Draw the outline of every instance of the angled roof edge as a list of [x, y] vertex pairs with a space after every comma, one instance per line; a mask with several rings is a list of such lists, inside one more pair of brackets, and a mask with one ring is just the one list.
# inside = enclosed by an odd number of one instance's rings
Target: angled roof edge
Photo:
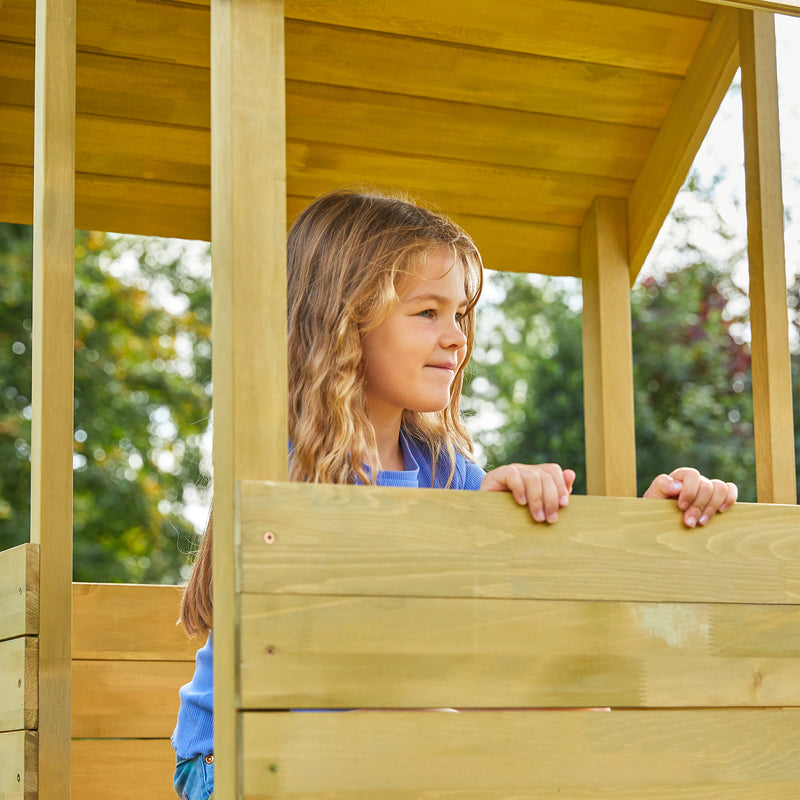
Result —
[[796, 16], [800, 16], [800, 0], [701, 0], [702, 2], [753, 10], [759, 10]]

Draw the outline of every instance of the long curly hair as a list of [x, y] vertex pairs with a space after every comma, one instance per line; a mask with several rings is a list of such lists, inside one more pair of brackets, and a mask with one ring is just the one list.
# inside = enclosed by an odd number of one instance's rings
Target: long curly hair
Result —
[[[463, 267], [467, 305], [459, 323], [467, 341], [465, 356], [451, 384], [449, 405], [441, 411], [424, 413], [405, 410], [401, 423], [405, 434], [430, 451], [432, 465], [449, 464], [449, 474], [433, 476], [447, 487], [453, 479], [456, 451], [468, 456], [472, 454], [472, 439], [460, 416], [460, 400], [464, 371], [474, 344], [475, 307], [482, 288], [483, 269], [480, 254], [469, 236], [449, 218], [400, 196], [370, 191], [339, 190], [318, 197], [297, 217], [288, 234], [287, 267], [288, 313], [288, 401], [289, 439], [292, 444], [289, 475], [290, 480], [329, 483], [373, 483], [380, 466], [374, 430], [369, 420], [365, 394], [365, 365], [362, 349], [363, 337], [383, 322], [396, 302], [414, 283], [427, 255], [444, 251]], [[208, 523], [182, 604], [181, 619], [190, 636], [206, 632], [212, 625], [211, 573], [211, 522]]]

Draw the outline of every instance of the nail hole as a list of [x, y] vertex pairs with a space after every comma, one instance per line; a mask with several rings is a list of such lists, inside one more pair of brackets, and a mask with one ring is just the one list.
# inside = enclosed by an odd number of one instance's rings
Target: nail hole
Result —
[[265, 649], [265, 654], [269, 656], [274, 655], [276, 651], [274, 646], [270, 645], [267, 645]]
[[274, 532], [270, 531], [266, 531], [264, 535], [264, 542], [267, 544], [273, 544], [276, 538]]

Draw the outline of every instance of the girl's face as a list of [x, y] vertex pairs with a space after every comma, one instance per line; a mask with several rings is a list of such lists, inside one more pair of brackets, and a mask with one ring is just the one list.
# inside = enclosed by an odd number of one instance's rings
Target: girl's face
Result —
[[362, 344], [366, 373], [366, 396], [368, 412], [373, 424], [390, 424], [398, 421], [404, 410], [430, 412], [443, 410], [450, 403], [450, 386], [465, 357], [467, 340], [458, 323], [467, 308], [464, 268], [446, 250], [436, 250], [428, 254], [419, 266], [417, 277], [400, 297], [382, 323], [363, 337]]

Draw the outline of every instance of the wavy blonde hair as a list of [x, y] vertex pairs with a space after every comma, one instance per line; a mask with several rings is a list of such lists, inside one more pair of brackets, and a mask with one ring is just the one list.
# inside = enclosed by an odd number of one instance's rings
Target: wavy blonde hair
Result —
[[299, 215], [288, 234], [288, 293], [289, 437], [293, 444], [290, 480], [332, 483], [373, 482], [380, 465], [373, 428], [369, 421], [365, 397], [365, 366], [362, 350], [363, 336], [383, 322], [398, 299], [412, 285], [427, 255], [444, 249], [464, 270], [467, 307], [460, 324], [467, 339], [466, 355], [451, 385], [449, 405], [442, 411], [426, 413], [404, 411], [402, 425], [406, 434], [430, 449], [433, 465], [439, 465], [442, 452], [449, 456], [449, 475], [441, 482], [449, 486], [455, 465], [455, 451], [472, 454], [472, 439], [462, 420], [459, 408], [464, 368], [469, 359], [474, 341], [475, 306], [482, 287], [482, 265], [479, 253], [469, 236], [448, 218], [400, 197], [371, 192], [337, 191], [319, 197]]
[[[363, 337], [385, 320], [394, 304], [413, 284], [428, 255], [444, 250], [463, 267], [467, 308], [459, 322], [467, 340], [465, 357], [451, 384], [449, 405], [441, 411], [422, 413], [405, 410], [402, 421], [403, 432], [430, 452], [435, 480], [448, 487], [453, 480], [457, 452], [470, 456], [473, 442], [459, 412], [464, 370], [474, 343], [475, 307], [482, 288], [483, 269], [480, 254], [469, 236], [449, 218], [400, 196], [370, 191], [339, 191], [319, 196], [298, 217], [289, 231], [287, 257], [289, 438], [292, 443], [290, 480], [329, 483], [372, 483], [380, 467], [374, 430], [369, 420], [365, 395], [365, 366], [362, 348]], [[212, 627], [211, 563], [212, 521], [208, 523], [182, 603], [181, 620], [190, 636], [206, 632]]]

